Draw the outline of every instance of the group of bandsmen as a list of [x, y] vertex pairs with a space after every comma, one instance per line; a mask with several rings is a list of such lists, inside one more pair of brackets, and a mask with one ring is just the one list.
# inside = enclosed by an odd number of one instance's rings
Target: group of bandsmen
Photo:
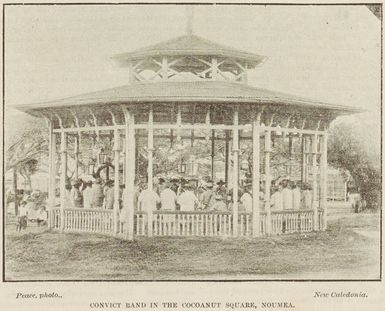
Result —
[[[171, 211], [175, 210], [188, 211], [200, 210], [211, 211], [231, 211], [233, 204], [233, 193], [232, 189], [227, 188], [225, 182], [221, 180], [215, 183], [211, 180], [203, 180], [191, 182], [182, 178], [157, 178], [152, 187], [148, 187], [148, 183], [141, 183], [135, 186], [134, 202], [136, 210], [143, 211], [164, 210]], [[93, 181], [74, 180], [71, 184], [66, 186], [66, 204], [69, 207], [80, 208], [98, 208], [113, 209], [115, 201], [114, 180], [109, 180], [105, 181], [101, 178], [97, 178]], [[312, 205], [312, 189], [310, 184], [292, 180], [280, 177], [272, 181], [270, 197], [270, 202], [271, 210], [306, 209], [310, 209]], [[239, 189], [238, 198], [239, 202], [238, 207], [239, 211], [252, 212], [252, 181], [244, 183]], [[124, 185], [120, 185], [119, 197], [120, 209], [123, 205], [124, 197]], [[266, 197], [263, 184], [261, 183], [259, 196], [259, 200], [265, 201]]]
[[311, 209], [312, 207], [313, 193], [312, 188], [309, 183], [307, 183], [300, 181], [294, 181], [287, 178], [278, 178], [272, 182], [271, 189], [271, 197], [270, 202], [271, 206], [271, 210], [277, 210], [275, 211], [295, 209], [293, 210], [306, 209]]
[[[142, 190], [138, 189], [137, 194], [137, 202], [136, 206], [138, 210], [174, 210], [191, 211], [195, 210], [218, 211], [231, 211], [233, 204], [233, 190], [226, 187], [226, 183], [221, 180], [214, 184], [211, 180], [207, 181], [200, 181], [196, 187], [187, 181], [172, 179], [168, 181], [163, 178], [159, 178], [158, 183], [151, 189], [147, 188]], [[310, 184], [298, 181], [293, 181], [288, 178], [282, 177], [272, 180], [270, 202], [271, 210], [277, 211], [295, 209], [309, 209], [312, 207], [313, 193]], [[239, 211], [252, 212], [252, 181], [244, 183], [239, 189], [238, 198], [239, 202], [238, 207]], [[259, 201], [265, 201], [266, 197], [261, 183], [261, 189], [259, 196]]]
[[[193, 182], [180, 178], [158, 178], [151, 189], [146, 182], [135, 186], [134, 201], [136, 211], [153, 211], [157, 210], [170, 211], [180, 210], [185, 211], [193, 211], [197, 210], [208, 211], [232, 211], [233, 203], [233, 190], [226, 187], [226, 183], [221, 180], [215, 183], [211, 180]], [[76, 180], [66, 185], [65, 202], [66, 207], [91, 209], [96, 208], [113, 209], [115, 204], [114, 195], [115, 197], [114, 181], [97, 178], [92, 181]], [[270, 205], [272, 211], [311, 209], [313, 200], [313, 191], [309, 183], [294, 181], [284, 177], [273, 180], [271, 184]], [[21, 201], [19, 206], [17, 231], [26, 228], [27, 218], [34, 214], [33, 218], [37, 219], [38, 224], [47, 220], [47, 213], [44, 205], [37, 207], [33, 195], [25, 195]], [[250, 180], [240, 187], [238, 195], [238, 211], [252, 213], [252, 184]], [[122, 210], [124, 203], [124, 185], [119, 185], [119, 206]], [[266, 199], [263, 182], [260, 186], [259, 200], [265, 202], [260, 208], [265, 209]]]
[[[101, 178], [97, 178], [92, 181], [90, 180], [86, 181], [81, 179], [74, 180], [69, 184], [66, 185], [66, 194], [65, 192], [66, 205], [67, 207], [78, 208], [98, 208], [113, 209], [114, 205], [114, 180], [107, 180], [105, 181]], [[120, 187], [120, 193], [122, 193], [122, 187]]]
[[[216, 211], [227, 211], [231, 209], [231, 201], [230, 194], [222, 180], [218, 181], [215, 185], [211, 180], [205, 182], [201, 181], [198, 185], [194, 185], [186, 180], [182, 179], [178, 180], [172, 179], [168, 181], [163, 178], [159, 178], [158, 183], [151, 189], [148, 188], [140, 192], [138, 197], [137, 204], [138, 210], [144, 210], [146, 211], [158, 209], [172, 211], [172, 210], [191, 211], [197, 210]], [[241, 201], [243, 202], [243, 208], [247, 210], [251, 209], [251, 205], [246, 205], [250, 202], [245, 198], [249, 195], [249, 191], [244, 191], [247, 193]]]

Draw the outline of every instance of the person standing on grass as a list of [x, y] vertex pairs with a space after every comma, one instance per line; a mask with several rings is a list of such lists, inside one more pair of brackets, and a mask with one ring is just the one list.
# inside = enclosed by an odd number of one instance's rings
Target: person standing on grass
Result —
[[160, 203], [160, 199], [159, 195], [153, 190], [148, 188], [141, 192], [138, 198], [138, 209], [139, 211], [143, 211], [148, 213], [153, 211], [157, 209], [157, 204]]
[[17, 221], [16, 231], [20, 231], [26, 229], [27, 225], [27, 220], [28, 212], [27, 203], [26, 201], [22, 201], [20, 205], [18, 210]]
[[160, 195], [161, 209], [163, 210], [167, 210], [174, 211], [176, 208], [176, 203], [177, 197], [175, 193], [175, 192], [170, 189], [170, 183], [166, 182], [165, 184], [164, 182], [164, 188], [161, 192]]
[[37, 226], [44, 225], [47, 223], [48, 216], [47, 218], [47, 212], [45, 206], [41, 206], [37, 214]]
[[36, 219], [37, 207], [37, 205], [34, 200], [32, 196], [30, 195], [28, 195], [25, 197], [27, 213], [28, 219]]
[[177, 199], [177, 202], [180, 206], [180, 210], [183, 211], [194, 211], [196, 207], [200, 206], [199, 205], [199, 201], [192, 190], [192, 187], [189, 185], [184, 186], [185, 191], [181, 193]]
[[6, 209], [8, 209], [9, 204], [12, 200], [13, 196], [12, 195], [12, 190], [9, 188], [8, 188], [5, 194], [6, 202]]

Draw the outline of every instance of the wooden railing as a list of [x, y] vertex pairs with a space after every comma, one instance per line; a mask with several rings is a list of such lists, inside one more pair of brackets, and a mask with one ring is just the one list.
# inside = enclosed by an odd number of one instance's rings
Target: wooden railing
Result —
[[[72, 208], [67, 208], [63, 210], [64, 214], [64, 231], [72, 231], [91, 232], [108, 234], [112, 234], [114, 229], [113, 224], [113, 211], [105, 209], [94, 209]], [[61, 214], [60, 209], [53, 209], [53, 228], [59, 229], [61, 224], [60, 222]]]
[[50, 227], [54, 229], [60, 229], [60, 212], [61, 212], [60, 208], [54, 208], [56, 209], [52, 209], [49, 213], [48, 220], [50, 224]]
[[[283, 211], [271, 211], [271, 234], [276, 235], [292, 233], [299, 232], [308, 232], [313, 231], [313, 226], [314, 210], [287, 210]], [[266, 234], [266, 232], [263, 233]]]
[[[146, 212], [137, 211], [134, 215], [134, 234], [138, 236], [145, 236], [149, 235], [158, 236], [233, 236], [233, 214], [229, 212], [205, 211], [193, 211], [189, 212], [181, 211], [165, 211], [159, 210], [153, 212], [150, 218]], [[64, 216], [64, 231], [83, 232], [89, 232], [114, 235], [114, 223], [113, 210], [97, 209], [67, 208], [63, 210]], [[271, 235], [276, 235], [293, 233], [309, 232], [315, 230], [322, 230], [323, 226], [323, 210], [318, 210], [318, 218], [319, 228], [313, 228], [314, 220], [314, 210], [288, 210], [284, 211], [271, 211]], [[252, 213], [239, 212], [238, 217], [238, 236], [245, 237], [252, 236]], [[52, 228], [56, 229], [60, 229], [61, 223], [61, 210], [56, 208], [51, 211], [49, 220]], [[266, 227], [267, 216], [266, 212], [260, 212], [260, 229], [259, 236], [267, 236]], [[123, 236], [125, 231], [125, 224], [119, 221], [117, 223], [117, 234]]]
[[144, 236], [148, 234], [147, 225], [147, 213], [141, 211], [137, 211], [134, 215], [134, 232], [135, 234], [140, 236]]
[[324, 211], [322, 210], [318, 210], [318, 218], [319, 216], [318, 220], [319, 228], [316, 229], [318, 230], [323, 230], [324, 228]]
[[195, 211], [188, 212], [182, 211], [155, 211], [153, 214], [153, 227], [152, 231], [154, 236], [232, 236], [232, 214], [229, 212], [217, 212]]

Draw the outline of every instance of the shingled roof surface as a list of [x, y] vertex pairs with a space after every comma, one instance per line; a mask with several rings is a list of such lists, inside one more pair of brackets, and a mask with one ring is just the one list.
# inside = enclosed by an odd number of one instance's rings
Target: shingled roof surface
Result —
[[138, 83], [80, 95], [56, 100], [26, 105], [17, 105], [17, 109], [28, 112], [34, 109], [45, 108], [55, 108], [71, 106], [87, 105], [110, 104], [149, 102], [157, 103], [168, 102], [196, 102], [217, 103], [248, 103], [277, 105], [278, 104], [307, 107], [312, 108], [319, 108], [329, 110], [334, 110], [340, 114], [360, 112], [361, 110], [351, 107], [324, 103], [287, 94], [254, 87], [238, 83], [234, 83], [219, 81], [203, 81], [175, 82], [168, 81], [164, 82]]
[[253, 53], [247, 52], [223, 45], [195, 35], [185, 35], [176, 38], [130, 52], [116, 55], [111, 58], [121, 61], [128, 61], [136, 59], [140, 59], [152, 56], [174, 56], [195, 55], [214, 56], [233, 57], [233, 58], [246, 60], [250, 62], [254, 65], [261, 63], [265, 58], [265, 57]]

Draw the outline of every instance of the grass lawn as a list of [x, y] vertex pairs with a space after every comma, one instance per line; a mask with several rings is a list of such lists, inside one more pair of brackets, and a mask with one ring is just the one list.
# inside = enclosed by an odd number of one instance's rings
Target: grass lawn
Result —
[[15, 232], [14, 226], [7, 226], [5, 249], [5, 280], [154, 280], [247, 279], [379, 279], [379, 214], [354, 214], [342, 218], [330, 220], [328, 231], [305, 234], [295, 234], [258, 239], [208, 238], [158, 237], [150, 238], [142, 237], [132, 242], [100, 235], [70, 233], [62, 234], [44, 229], [30, 227], [22, 233]]

